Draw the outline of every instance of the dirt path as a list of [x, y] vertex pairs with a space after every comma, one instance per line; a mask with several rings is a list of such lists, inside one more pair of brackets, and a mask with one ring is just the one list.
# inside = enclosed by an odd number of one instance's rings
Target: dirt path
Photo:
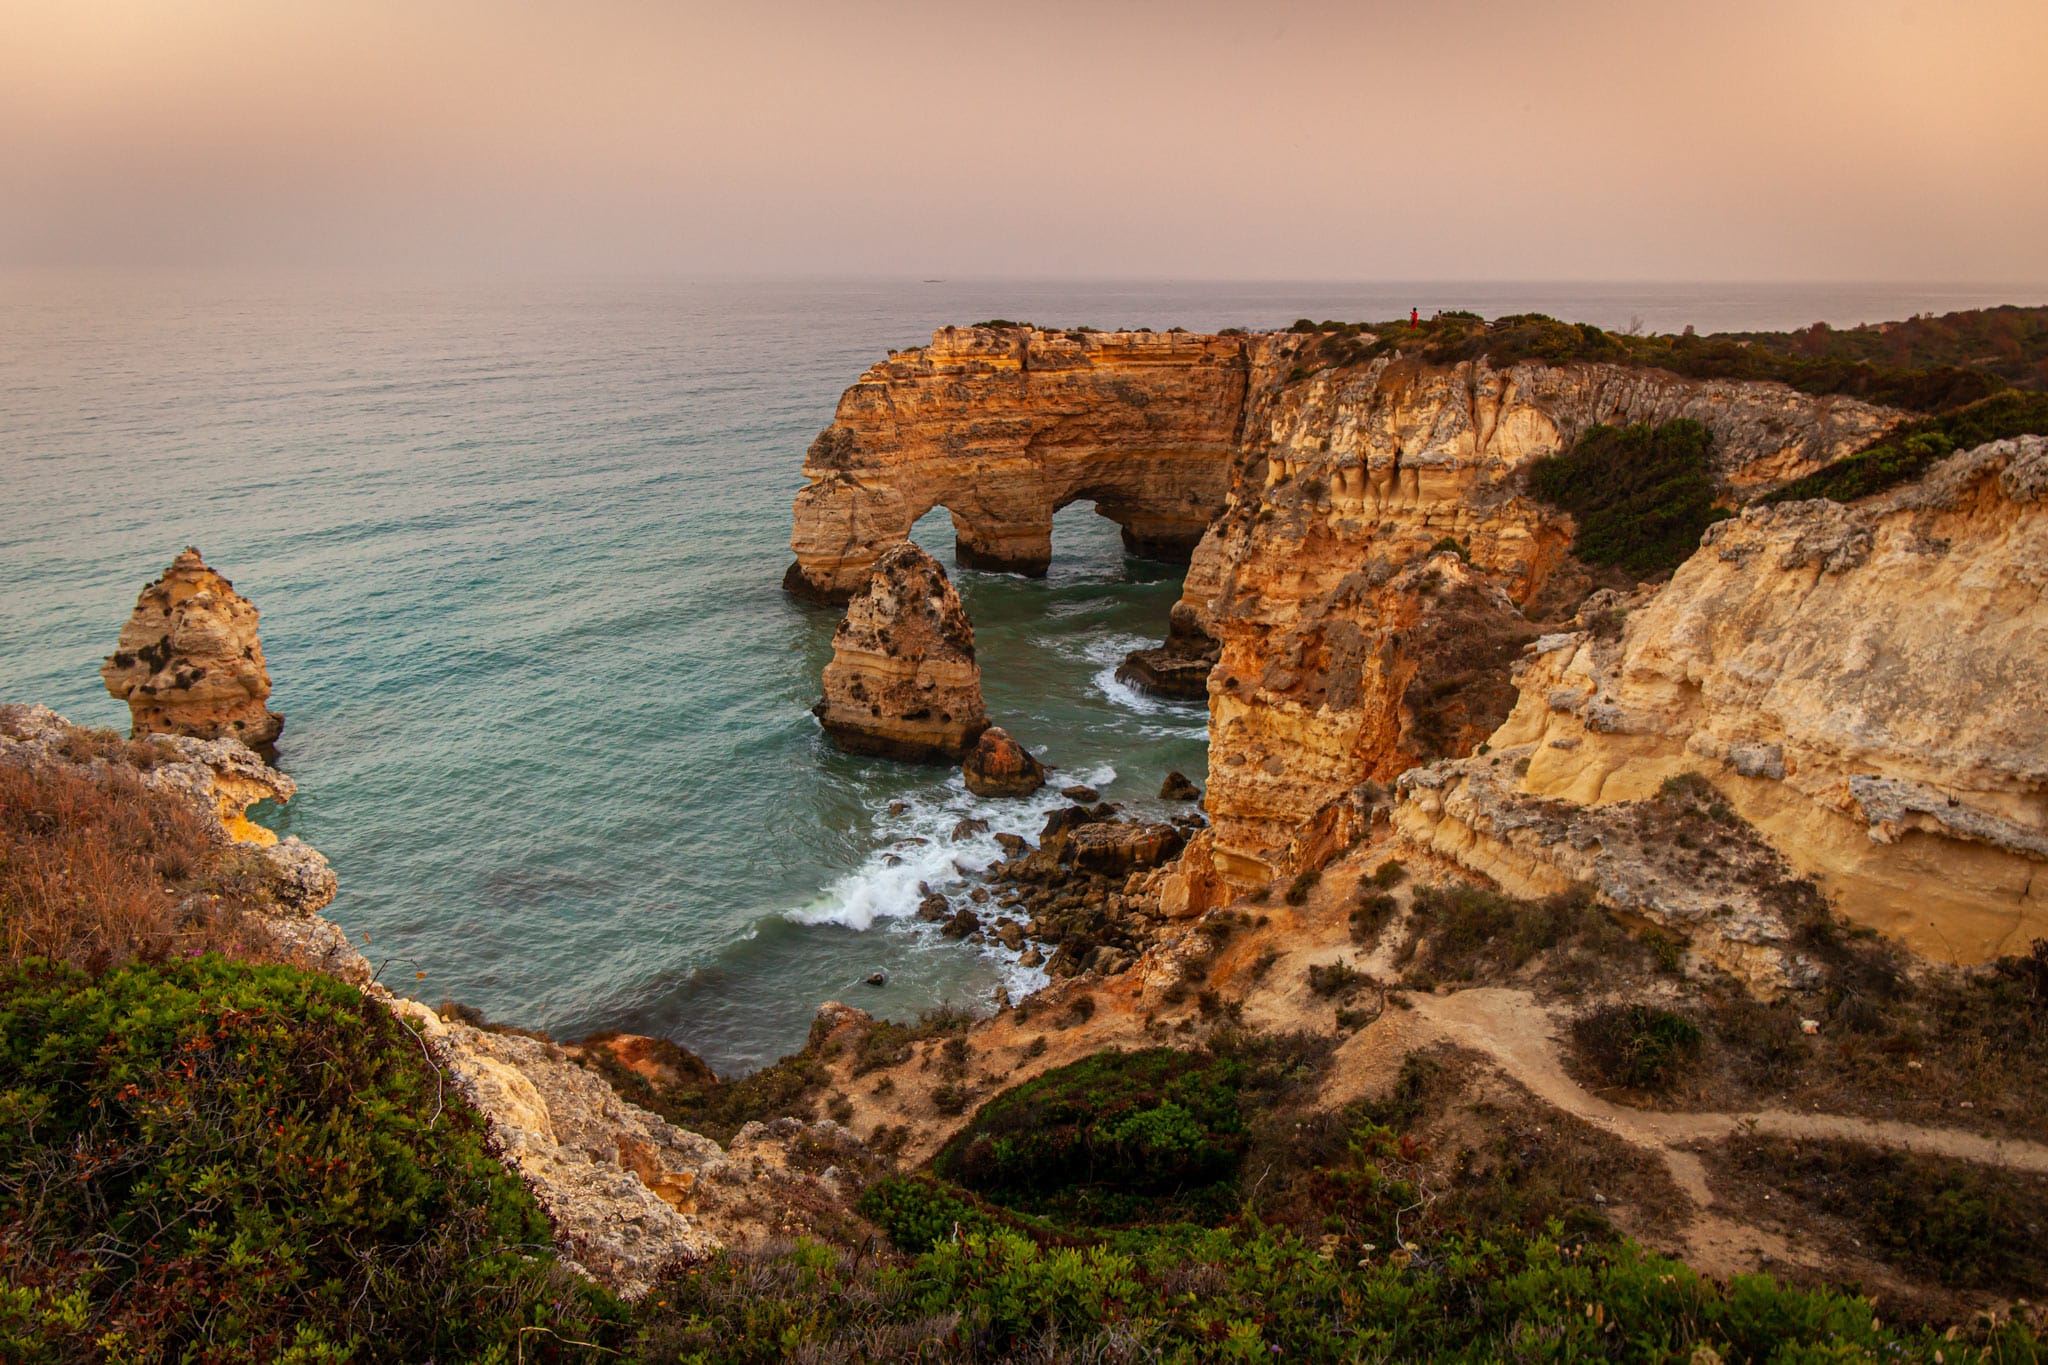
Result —
[[1554, 1016], [1526, 992], [1497, 988], [1474, 988], [1443, 996], [1415, 993], [1408, 996], [1420, 1027], [1409, 1026], [1407, 1043], [1441, 1039], [1488, 1055], [1503, 1071], [1542, 1100], [1629, 1143], [1656, 1151], [1694, 1206], [1683, 1236], [1687, 1261], [1709, 1274], [1725, 1275], [1753, 1267], [1760, 1256], [1784, 1261], [1798, 1259], [1794, 1249], [1774, 1233], [1716, 1213], [1704, 1161], [1688, 1145], [1743, 1134], [1855, 1142], [1947, 1157], [2031, 1173], [2048, 1173], [2048, 1144], [1985, 1136], [1961, 1130], [1834, 1114], [1768, 1110], [1744, 1112], [1658, 1112], [1621, 1107], [1584, 1088], [1563, 1070]]
[[1474, 988], [1443, 996], [1414, 993], [1407, 996], [1415, 1011], [1445, 1039], [1489, 1054], [1507, 1073], [1544, 1100], [1637, 1145], [1663, 1149], [1745, 1133], [1793, 1138], [1851, 1141], [1959, 1159], [2033, 1173], [2048, 1173], [2048, 1144], [1895, 1121], [1770, 1109], [1744, 1112], [1672, 1112], [1640, 1110], [1617, 1105], [1584, 1088], [1563, 1070], [1554, 1017], [1526, 992], [1496, 988]]

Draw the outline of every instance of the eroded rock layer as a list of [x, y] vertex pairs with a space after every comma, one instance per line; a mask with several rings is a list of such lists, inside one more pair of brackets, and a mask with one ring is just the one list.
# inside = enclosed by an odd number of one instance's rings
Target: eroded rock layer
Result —
[[834, 653], [824, 672], [824, 697], [813, 710], [835, 745], [850, 752], [921, 761], [959, 761], [987, 726], [972, 630], [957, 593], [939, 564], [915, 545], [905, 542], [884, 554], [833, 636]]
[[[1588, 426], [1696, 418], [1714, 434], [1714, 475], [1731, 498], [1799, 475], [1860, 445], [1897, 415], [1853, 401], [1809, 397], [1779, 385], [1693, 381], [1656, 371], [1601, 365], [1428, 366], [1385, 358], [1280, 384], [1245, 435], [1248, 474], [1195, 554], [1174, 628], [1218, 639], [1221, 655], [1208, 681], [1211, 700], [1209, 811], [1214, 822], [1214, 866], [1233, 884], [1256, 884], [1272, 873], [1273, 854], [1312, 813], [1363, 780], [1386, 780], [1420, 762], [1467, 752], [1505, 717], [1515, 698], [1507, 671], [1542, 616], [1594, 586], [1567, 553], [1574, 530], [1569, 518], [1521, 493], [1526, 466], [1569, 446]], [[1277, 372], [1290, 341], [1266, 337], [1261, 344], [1280, 353], [1264, 369]]]
[[803, 468], [808, 484], [796, 498], [789, 590], [825, 601], [843, 602], [860, 589], [876, 561], [934, 506], [948, 509], [955, 524], [959, 565], [1043, 575], [1050, 560], [1052, 516], [1062, 506], [1084, 500], [1121, 525], [1128, 549], [1147, 556], [1185, 559], [1225, 501], [1246, 393], [1245, 339], [1184, 333], [1052, 331], [1021, 327], [943, 328], [928, 346], [902, 352], [871, 368], [841, 398], [833, 423], [812, 443]]
[[[1531, 799], [1585, 808], [1646, 800], [1673, 782], [1706, 781], [1845, 914], [1935, 957], [1972, 962], [2019, 950], [2048, 930], [2048, 440], [2028, 436], [1952, 457], [1919, 483], [1850, 507], [1823, 500], [1753, 508], [1711, 529], [1699, 550], [1659, 592], [1639, 594], [1616, 637], [1590, 630], [1544, 637], [1517, 672], [1518, 704], [1491, 741], [1492, 756], [1409, 777], [1395, 817], [1405, 832], [1514, 889], [1541, 890], [1576, 871], [1602, 835], [1546, 831], [1523, 816]], [[1516, 759], [1518, 778], [1478, 777], [1475, 764]]]
[[275, 743], [285, 719], [265, 706], [272, 688], [258, 636], [258, 613], [253, 603], [236, 592], [229, 580], [206, 566], [196, 548], [187, 547], [157, 581], [145, 587], [101, 672], [108, 692], [130, 706], [133, 735], [170, 734], [206, 739], [231, 738], [259, 748]]

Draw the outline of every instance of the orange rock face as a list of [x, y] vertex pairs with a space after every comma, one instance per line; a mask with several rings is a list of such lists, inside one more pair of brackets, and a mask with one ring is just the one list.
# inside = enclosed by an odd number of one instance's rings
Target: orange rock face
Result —
[[959, 761], [988, 725], [982, 699], [972, 629], [959, 598], [941, 566], [917, 546], [906, 542], [884, 553], [860, 594], [853, 599], [833, 639], [834, 654], [824, 673], [825, 696], [813, 711], [836, 746], [850, 752], [921, 761]]
[[792, 546], [797, 558], [784, 583], [792, 592], [826, 601], [845, 601], [863, 585], [876, 560], [932, 508], [944, 506], [953, 516], [959, 565], [1041, 575], [1050, 563], [1052, 516], [1061, 507], [1084, 500], [1121, 525], [1128, 549], [1152, 557], [1185, 559], [1225, 503], [1248, 378], [1244, 338], [1181, 333], [1059, 332], [1017, 328], [943, 328], [929, 346], [903, 352], [869, 369], [841, 398], [834, 421], [811, 446], [803, 469], [809, 483], [796, 500]]
[[964, 780], [970, 792], [986, 797], [1027, 796], [1039, 789], [1046, 779], [1043, 767], [1023, 746], [999, 727], [992, 726], [983, 732], [963, 761]]
[[285, 719], [265, 706], [272, 687], [258, 636], [258, 613], [253, 603], [236, 592], [229, 580], [206, 566], [196, 548], [186, 548], [158, 580], [145, 587], [101, 674], [109, 693], [130, 705], [133, 735], [170, 734], [206, 739], [233, 738], [258, 748], [273, 744]]
[[[1203, 632], [1220, 641], [1220, 657], [1209, 678], [1211, 751], [1207, 807], [1214, 826], [1213, 866], [1237, 886], [1263, 882], [1301, 823], [1361, 781], [1386, 781], [1419, 762], [1468, 753], [1511, 711], [1517, 697], [1508, 675], [1548, 598], [1581, 596], [1589, 586], [1570, 561], [1571, 518], [1521, 493], [1526, 465], [1569, 446], [1591, 424], [1697, 418], [1715, 433], [1715, 475], [1732, 496], [1803, 473], [1860, 445], [1897, 415], [1847, 400], [1813, 398], [1780, 386], [1693, 381], [1656, 371], [1597, 365], [1433, 366], [1383, 359], [1274, 384], [1247, 420], [1245, 476], [1194, 558], [1175, 620], [1176, 633]], [[1254, 370], [1274, 375], [1289, 355], [1287, 338], [1256, 338], [1277, 355]]]

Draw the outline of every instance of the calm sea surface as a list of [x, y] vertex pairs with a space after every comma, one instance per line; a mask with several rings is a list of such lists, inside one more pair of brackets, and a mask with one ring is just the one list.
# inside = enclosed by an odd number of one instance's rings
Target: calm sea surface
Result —
[[[835, 619], [779, 592], [802, 453], [862, 367], [946, 324], [1002, 315], [1060, 325], [1250, 327], [1457, 307], [1702, 331], [1864, 321], [2001, 302], [2042, 303], [2048, 290], [1885, 287], [1036, 284], [875, 282], [393, 285], [74, 277], [0, 278], [0, 700], [42, 700], [81, 722], [126, 728], [95, 674], [141, 587], [190, 542], [258, 604], [299, 800], [262, 818], [324, 850], [342, 879], [332, 914], [403, 989], [569, 1036], [604, 1026], [670, 1035], [725, 1070], [755, 1066], [799, 1044], [817, 1002], [836, 997], [900, 1017], [1031, 977], [913, 919], [919, 880], [946, 887], [997, 854], [991, 840], [947, 837], [963, 814], [1032, 835], [1050, 803], [978, 803], [946, 772], [847, 758], [826, 746], [809, 714]], [[1121, 652], [1161, 632], [1178, 573], [1122, 557], [1114, 525], [1078, 505], [1060, 515], [1048, 580], [957, 574], [977, 631], [990, 714], [1074, 777], [1143, 809], [1170, 768], [1202, 776], [1203, 712], [1134, 696], [1111, 677]], [[950, 528], [937, 511], [918, 537], [950, 564]]]

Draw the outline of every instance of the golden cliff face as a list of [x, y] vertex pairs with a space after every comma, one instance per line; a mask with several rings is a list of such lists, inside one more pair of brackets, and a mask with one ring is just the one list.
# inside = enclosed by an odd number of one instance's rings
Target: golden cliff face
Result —
[[[1388, 359], [1280, 384], [1261, 404], [1259, 429], [1247, 432], [1248, 475], [1195, 555], [1175, 623], [1196, 625], [1221, 642], [1221, 660], [1211, 676], [1210, 799], [1218, 869], [1240, 886], [1265, 880], [1276, 851], [1313, 812], [1361, 781], [1384, 781], [1419, 762], [1468, 751], [1505, 717], [1515, 698], [1506, 674], [1551, 596], [1578, 597], [1591, 585], [1567, 557], [1573, 528], [1566, 516], [1520, 495], [1521, 471], [1532, 461], [1565, 448], [1590, 425], [1696, 417], [1716, 434], [1717, 475], [1732, 492], [1791, 478], [1859, 446], [1897, 415], [1851, 401], [1813, 398], [1780, 386], [1690, 381], [1656, 371], [1600, 365], [1429, 366]], [[1269, 374], [1288, 360], [1287, 338], [1260, 338], [1272, 351]]]
[[1052, 515], [1070, 502], [1093, 500], [1101, 513], [1121, 523], [1128, 548], [1154, 557], [1186, 557], [1225, 502], [1246, 390], [1245, 339], [1187, 333], [1052, 332], [1021, 328], [943, 328], [928, 346], [902, 352], [873, 367], [842, 396], [833, 423], [812, 444], [803, 467], [808, 484], [797, 496], [791, 545], [797, 558], [784, 583], [793, 592], [827, 601], [844, 602], [863, 585], [877, 558], [935, 506], [952, 513], [961, 565], [1042, 575], [1049, 561]]
[[232, 738], [260, 748], [276, 741], [284, 718], [266, 707], [271, 685], [258, 636], [258, 611], [227, 579], [206, 566], [196, 549], [187, 547], [159, 579], [145, 587], [101, 672], [108, 693], [130, 705], [133, 735], [170, 734], [205, 739]]
[[1706, 782], [1847, 916], [1894, 936], [1925, 955], [1976, 963], [2048, 934], [2048, 440], [2032, 437], [1991, 444], [1947, 461], [1921, 482], [1851, 507], [1823, 501], [1755, 507], [1715, 528], [1667, 586], [1637, 601], [1617, 639], [1582, 631], [1543, 638], [1518, 673], [1518, 705], [1491, 741], [1491, 763], [1527, 761], [1518, 777], [1474, 782], [1476, 759], [1409, 776], [1395, 817], [1404, 832], [1517, 890], [1547, 890], [1600, 848], [1597, 839], [1549, 839], [1515, 812], [1532, 800], [1581, 810], [1646, 800], [1672, 779]]

